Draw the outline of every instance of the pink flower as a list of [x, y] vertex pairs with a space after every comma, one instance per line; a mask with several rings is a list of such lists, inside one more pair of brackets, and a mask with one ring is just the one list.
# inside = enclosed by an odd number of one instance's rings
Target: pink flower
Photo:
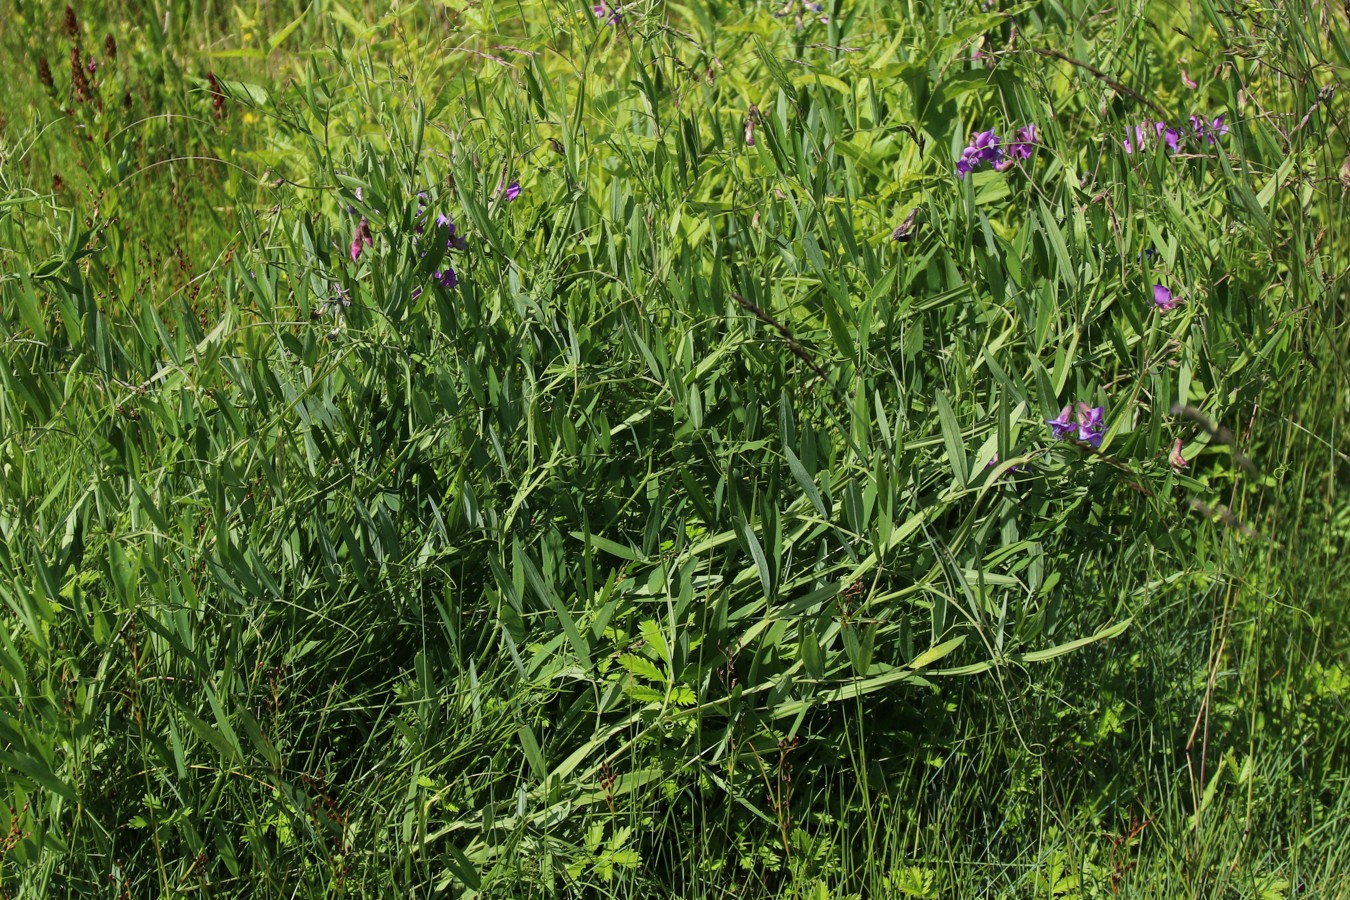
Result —
[[367, 218], [362, 217], [353, 236], [350, 248], [351, 259], [355, 262], [361, 256], [363, 245], [373, 247], [373, 239], [369, 229]]
[[1173, 469], [1179, 472], [1187, 468], [1189, 464], [1182, 454], [1183, 441], [1179, 438], [1177, 438], [1170, 453], [1169, 461]]

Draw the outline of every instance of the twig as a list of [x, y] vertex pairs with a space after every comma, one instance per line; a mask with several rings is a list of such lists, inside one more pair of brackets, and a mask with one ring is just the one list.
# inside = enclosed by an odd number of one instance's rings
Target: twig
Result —
[[1060, 60], [1083, 69], [1116, 91], [1149, 106], [1165, 119], [1169, 113], [1160, 103], [1141, 94], [1110, 76], [1101, 70], [1086, 62], [1069, 56], [1060, 51], [1047, 48], [1032, 48], [1034, 52], [1040, 55]]
[[784, 339], [790, 351], [804, 362], [829, 385], [830, 381], [825, 372], [812, 358], [795, 338], [789, 329], [754, 304], [733, 291], [732, 296], [739, 304], [743, 308], [762, 321], [776, 329]]
[[1317, 109], [1331, 100], [1337, 90], [1333, 85], [1320, 88], [1313, 102], [1300, 122], [1286, 136], [1287, 140], [1297, 133], [1308, 124]]
[[1258, 468], [1243, 454], [1238, 450], [1235, 437], [1232, 431], [1225, 427], [1211, 422], [1201, 411], [1193, 407], [1181, 404], [1174, 404], [1169, 411], [1173, 415], [1185, 418], [1195, 423], [1210, 436], [1213, 441], [1233, 447], [1233, 460], [1245, 471], [1254, 478], [1259, 478], [1260, 474]]

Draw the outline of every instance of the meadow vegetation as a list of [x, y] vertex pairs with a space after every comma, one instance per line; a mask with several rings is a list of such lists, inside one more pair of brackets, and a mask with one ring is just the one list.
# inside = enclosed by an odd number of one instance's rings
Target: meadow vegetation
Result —
[[0, 809], [0, 892], [5, 896], [214, 896], [1276, 898], [1350, 896], [1350, 450], [1347, 9], [1314, 0], [1272, 2], [745, 0], [579, 5], [522, 0], [39, 3], [9, 0], [0, 36]]

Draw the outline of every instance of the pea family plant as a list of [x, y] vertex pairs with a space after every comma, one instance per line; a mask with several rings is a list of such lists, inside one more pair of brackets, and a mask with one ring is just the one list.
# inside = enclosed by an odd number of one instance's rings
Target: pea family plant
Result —
[[1064, 2], [519, 3], [14, 4], [0, 64], [0, 555], [0, 892], [6, 896], [1333, 897], [1348, 890], [1346, 475], [1347, 21], [1339, 6]]

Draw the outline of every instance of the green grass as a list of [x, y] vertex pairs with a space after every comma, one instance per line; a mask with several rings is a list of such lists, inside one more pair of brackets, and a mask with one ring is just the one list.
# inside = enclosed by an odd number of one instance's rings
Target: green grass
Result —
[[[12, 823], [0, 865], [5, 895], [905, 897], [1350, 897], [1350, 584], [1347, 454], [1346, 17], [1332, 7], [1074, 3], [850, 5], [632, 4], [612, 27], [584, 6], [450, 2], [428, 6], [132, 4], [101, 0], [72, 12], [17, 4], [0, 39], [0, 354], [0, 784]], [[1041, 143], [1026, 163], [957, 180], [952, 168], [971, 132], [1037, 124]], [[1226, 115], [1228, 135], [1126, 155], [1120, 141], [1158, 107], [1173, 124]], [[1051, 439], [1044, 421], [1078, 401], [1107, 410], [1102, 450]], [[447, 249], [438, 214], [452, 215], [465, 244]], [[1154, 282], [1183, 299], [1171, 312], [1153, 308]]]

